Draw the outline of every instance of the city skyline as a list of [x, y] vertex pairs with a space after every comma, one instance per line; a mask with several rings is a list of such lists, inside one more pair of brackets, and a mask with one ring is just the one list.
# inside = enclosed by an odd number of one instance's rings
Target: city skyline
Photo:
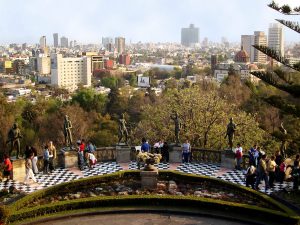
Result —
[[[279, 13], [266, 6], [272, 0], [253, 0], [250, 7], [248, 2], [237, 0], [224, 1], [222, 0], [213, 0], [208, 3], [203, 1], [191, 0], [179, 1], [181, 0], [153, 0], [149, 1], [127, 0], [126, 1], [116, 0], [111, 8], [104, 1], [90, 0], [89, 4], [83, 5], [81, 0], [63, 0], [59, 1], [47, 0], [30, 0], [26, 1], [18, 0], [14, 0], [8, 1], [0, 0], [0, 7], [4, 9], [0, 16], [1, 21], [0, 28], [2, 34], [0, 37], [0, 44], [18, 43], [20, 44], [25, 42], [34, 44], [39, 42], [40, 36], [47, 36], [47, 44], [53, 45], [53, 33], [58, 33], [60, 37], [64, 36], [72, 40], [76, 40], [82, 43], [92, 43], [101, 44], [101, 37], [116, 37], [120, 36], [125, 37], [127, 43], [140, 41], [145, 42], [175, 42], [180, 43], [180, 32], [182, 27], [188, 27], [191, 22], [200, 29], [200, 43], [206, 36], [209, 41], [220, 42], [221, 37], [225, 37], [231, 42], [240, 42], [240, 35], [251, 34], [255, 31], [263, 31], [267, 33], [268, 29], [270, 23], [274, 23], [276, 18], [282, 18]], [[296, 33], [288, 29], [284, 29], [286, 42], [295, 42], [300, 41]], [[295, 7], [295, 1], [289, 0], [290, 1], [277, 0], [279, 4], [287, 3]], [[285, 19], [294, 20], [291, 16]]]

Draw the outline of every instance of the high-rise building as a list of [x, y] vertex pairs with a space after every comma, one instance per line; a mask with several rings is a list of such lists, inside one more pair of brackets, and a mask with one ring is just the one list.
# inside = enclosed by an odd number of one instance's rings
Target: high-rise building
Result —
[[54, 39], [53, 45], [56, 49], [59, 45], [58, 37], [58, 33], [54, 33], [53, 36], [53, 41]]
[[[255, 31], [254, 34], [255, 38], [254, 43], [256, 45], [267, 46], [267, 37], [263, 31]], [[258, 63], [265, 64], [267, 61], [267, 56], [263, 53], [255, 49], [254, 54], [254, 61]]]
[[46, 36], [42, 36], [40, 39], [40, 48], [42, 48], [42, 49], [46, 47]]
[[119, 56], [119, 64], [128, 65], [130, 65], [130, 56], [127, 54], [122, 54], [120, 55]]
[[125, 53], [125, 38], [123, 37], [116, 37], [115, 40], [115, 46], [117, 50], [118, 53], [120, 54]]
[[61, 39], [61, 47], [64, 48], [68, 48], [69, 47], [68, 38], [67, 38], [63, 36], [64, 37], [61, 37], [60, 41]]
[[80, 84], [87, 87], [91, 87], [91, 57], [86, 56], [79, 58], [80, 57], [73, 58], [67, 57], [69, 58], [63, 58], [62, 54], [51, 54], [51, 84], [55, 86], [62, 87], [72, 91], [76, 90]]
[[194, 24], [190, 24], [189, 28], [182, 28], [181, 31], [181, 44], [185, 46], [190, 47], [198, 43], [199, 43], [199, 28], [195, 27], [194, 28]]
[[50, 71], [51, 66], [51, 62], [50, 57], [44, 56], [40, 56], [42, 57], [37, 57], [37, 69], [40, 75], [47, 75], [51, 73], [51, 69]]
[[255, 36], [253, 35], [241, 35], [241, 45], [244, 51], [246, 51], [250, 59], [250, 62], [253, 63], [254, 61], [254, 54], [255, 50], [253, 46], [255, 42]]
[[284, 43], [283, 26], [278, 23], [273, 23], [271, 24], [270, 24], [268, 32], [268, 47], [274, 50], [276, 50], [278, 55], [284, 56]]

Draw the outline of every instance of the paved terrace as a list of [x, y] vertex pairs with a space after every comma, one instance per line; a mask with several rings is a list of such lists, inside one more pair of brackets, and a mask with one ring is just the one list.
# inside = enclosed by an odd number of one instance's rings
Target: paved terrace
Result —
[[[61, 183], [92, 176], [108, 174], [123, 170], [136, 170], [137, 166], [136, 162], [131, 161], [133, 162], [127, 163], [105, 162], [96, 164], [94, 168], [90, 169], [86, 167], [82, 172], [77, 168], [71, 168], [67, 169], [61, 168], [57, 168], [53, 173], [49, 174], [44, 174], [41, 172], [36, 176], [38, 183], [38, 185], [31, 180], [27, 186], [17, 181], [0, 182], [0, 189], [8, 188], [12, 185], [18, 189], [29, 193], [42, 189], [50, 187]], [[243, 171], [233, 170], [226, 169], [221, 167], [219, 163], [183, 163], [185, 164], [175, 163], [170, 164], [168, 163], [159, 163], [157, 166], [159, 170], [171, 170], [178, 171], [189, 174], [203, 175], [216, 178], [241, 185], [245, 185], [245, 179]], [[275, 191], [278, 191], [284, 188], [292, 188], [292, 182], [284, 182], [283, 184], [275, 183], [275, 187], [271, 189], [267, 190], [266, 194], [269, 194]], [[264, 182], [259, 186], [261, 192], [264, 192]]]

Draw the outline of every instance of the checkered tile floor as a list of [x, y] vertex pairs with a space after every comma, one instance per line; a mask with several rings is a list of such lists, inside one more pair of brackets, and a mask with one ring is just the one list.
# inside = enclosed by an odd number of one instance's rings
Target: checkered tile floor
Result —
[[[245, 186], [246, 186], [246, 182], [245, 177], [243, 171], [234, 170], [226, 173], [221, 176], [218, 176], [217, 178], [230, 182]], [[265, 184], [263, 180], [259, 186], [259, 191], [264, 192], [268, 194], [271, 194], [272, 192], [281, 190], [285, 188], [291, 188], [292, 186], [292, 182], [283, 182], [283, 184], [281, 184], [277, 182], [274, 183], [274, 187], [265, 191]]]
[[[29, 185], [25, 185], [22, 183], [16, 181], [0, 182], [0, 189], [7, 189], [11, 186], [13, 186], [17, 189], [28, 193], [55, 185], [73, 180], [91, 176], [107, 174], [115, 172], [122, 170], [121, 166], [115, 162], [107, 162], [105, 163], [100, 163], [96, 164], [94, 168], [86, 168], [82, 171], [82, 175], [75, 174], [75, 173], [67, 169], [58, 168], [52, 173], [48, 174], [44, 174], [40, 173], [36, 176], [38, 183], [38, 185], [31, 180]], [[217, 175], [221, 168], [219, 164], [190, 163], [185, 163], [178, 166], [176, 170], [182, 172], [190, 174], [203, 175], [207, 176], [216, 177], [223, 180], [245, 186], [245, 179], [244, 175], [242, 171], [233, 170], [225, 173], [217, 177]], [[275, 183], [274, 188], [267, 190], [267, 194], [286, 188], [290, 189], [292, 186], [292, 182], [284, 182], [283, 184]], [[156, 166], [161, 170], [170, 169], [170, 163], [160, 163]], [[131, 170], [137, 170], [137, 162], [132, 162], [127, 166]], [[264, 187], [264, 181], [259, 187], [261, 192], [265, 192]]]
[[100, 163], [96, 164], [93, 168], [85, 168], [82, 172], [85, 178], [86, 177], [100, 175], [112, 173], [122, 170], [122, 168], [115, 162], [106, 162], [104, 163]]
[[220, 170], [220, 165], [218, 164], [213, 164], [195, 163], [184, 163], [179, 166], [178, 166], [176, 170], [181, 172], [198, 175], [213, 176]]
[[[160, 170], [166, 170], [170, 168], [169, 165], [169, 163], [158, 163], [160, 164], [155, 164], [156, 167]], [[138, 169], [137, 162], [131, 161], [129, 165], [129, 170], [136, 170]], [[142, 164], [141, 167], [142, 168], [143, 168]]]

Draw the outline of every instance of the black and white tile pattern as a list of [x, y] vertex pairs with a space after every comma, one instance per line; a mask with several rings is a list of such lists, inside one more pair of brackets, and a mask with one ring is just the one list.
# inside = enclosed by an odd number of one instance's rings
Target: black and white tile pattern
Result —
[[103, 163], [98, 163], [92, 168], [85, 167], [85, 168], [82, 172], [85, 178], [86, 177], [100, 175], [112, 173], [122, 170], [122, 169], [119, 164], [118, 164], [115, 162], [105, 162]]
[[[169, 163], [158, 163], [160, 164], [155, 164], [156, 167], [160, 170], [168, 170], [170, 168]], [[133, 161], [131, 161], [129, 165], [129, 170], [138, 170], [137, 162]], [[143, 165], [141, 165], [141, 168], [143, 168]]]
[[201, 175], [210, 176], [214, 176], [220, 169], [220, 165], [218, 164], [214, 164], [196, 163], [184, 163], [179, 166], [178, 166], [176, 170], [182, 172], [190, 174]]

